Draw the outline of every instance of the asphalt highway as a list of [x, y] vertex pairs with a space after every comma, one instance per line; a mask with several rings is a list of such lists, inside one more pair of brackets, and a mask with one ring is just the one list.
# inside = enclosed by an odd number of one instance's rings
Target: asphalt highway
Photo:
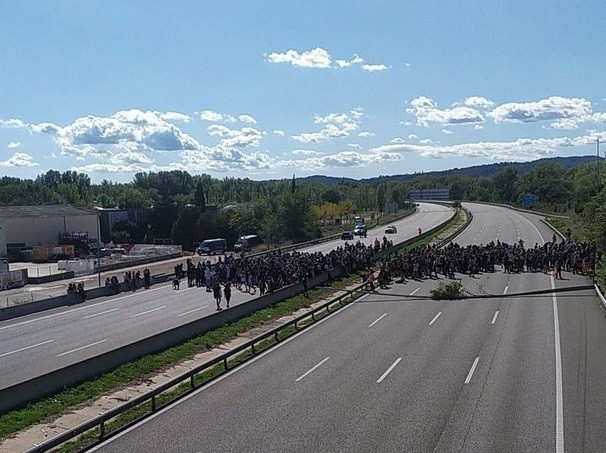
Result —
[[[586, 278], [565, 273], [562, 281], [542, 273], [504, 274], [499, 268], [495, 273], [460, 279], [470, 293], [496, 295], [492, 298], [434, 302], [423, 298], [439, 281], [408, 281], [368, 295], [188, 397], [97, 448], [103, 452], [285, 452], [606, 452], [606, 430], [602, 429], [606, 413], [606, 356], [601, 352], [606, 341], [606, 320], [591, 290], [526, 297], [505, 297], [523, 291], [587, 284]], [[523, 240], [527, 245], [551, 240], [552, 233], [537, 217], [502, 208], [469, 203], [475, 220], [457, 240], [460, 244]]]
[[[206, 292], [203, 288], [189, 288], [182, 282], [180, 291], [173, 290], [170, 284], [153, 286], [150, 290], [141, 289], [132, 293], [124, 293], [112, 297], [95, 299], [76, 306], [64, 307], [6, 321], [0, 323], [0, 388], [4, 388], [64, 366], [83, 360], [203, 317], [215, 313], [215, 303], [211, 293]], [[452, 215], [452, 209], [439, 205], [422, 203], [415, 214], [394, 223], [398, 229], [398, 234], [388, 235], [397, 243], [418, 234], [417, 229], [421, 227], [426, 230], [443, 223]], [[328, 252], [344, 243], [340, 239], [310, 247], [303, 250]], [[232, 306], [245, 302], [259, 295], [241, 292], [234, 288], [232, 294]], [[363, 242], [370, 243], [383, 237], [383, 228], [368, 231], [367, 239], [361, 238]]]

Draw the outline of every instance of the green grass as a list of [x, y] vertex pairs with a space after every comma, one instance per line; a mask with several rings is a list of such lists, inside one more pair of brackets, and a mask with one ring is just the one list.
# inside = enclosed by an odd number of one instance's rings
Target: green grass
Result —
[[[0, 415], [0, 439], [37, 423], [48, 420], [104, 394], [141, 380], [158, 373], [183, 360], [222, 344], [226, 343], [252, 328], [260, 326], [305, 307], [353, 284], [361, 283], [359, 275], [354, 274], [345, 278], [334, 280], [330, 286], [320, 286], [309, 290], [307, 298], [300, 294], [208, 332], [179, 345], [156, 354], [145, 356], [120, 366], [109, 372], [51, 396], [32, 403], [23, 408]], [[107, 424], [106, 432], [116, 429], [129, 421], [137, 418], [147, 411], [143, 404], [128, 411]], [[203, 371], [196, 378], [196, 383], [200, 385], [223, 371], [222, 364]], [[92, 431], [63, 446], [70, 449], [59, 451], [71, 451], [83, 442], [91, 442], [95, 435]], [[158, 401], [174, 399], [187, 390], [188, 384], [163, 395]], [[272, 345], [275, 340], [269, 339], [254, 346], [257, 352]], [[229, 362], [231, 367], [247, 358], [247, 352], [239, 355]], [[283, 329], [279, 337], [282, 338], [295, 332], [295, 327]], [[317, 321], [329, 314], [325, 309], [315, 315]], [[311, 319], [301, 322], [301, 327], [311, 323]], [[431, 236], [439, 235], [443, 229]], [[423, 242], [431, 239], [426, 237]]]

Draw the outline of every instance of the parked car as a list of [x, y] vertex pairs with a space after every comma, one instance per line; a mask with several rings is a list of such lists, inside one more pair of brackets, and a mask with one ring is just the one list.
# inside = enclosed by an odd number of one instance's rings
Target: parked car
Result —
[[342, 233], [341, 238], [343, 240], [352, 240], [354, 239], [354, 235], [352, 231], [347, 231]]
[[205, 240], [198, 246], [196, 250], [199, 255], [208, 254], [208, 255], [217, 253], [224, 254], [226, 250], [226, 240], [222, 238], [217, 238], [215, 239], [211, 239]]
[[262, 238], [257, 235], [246, 235], [239, 238], [234, 246], [234, 252], [249, 251], [254, 247], [262, 243], [263, 242]]
[[354, 235], [362, 236], [366, 235], [367, 231], [366, 226], [363, 224], [358, 224], [360, 225], [356, 225], [353, 232]]
[[395, 225], [388, 225], [385, 229], [385, 233], [388, 234], [393, 234], [397, 233], [397, 229]]

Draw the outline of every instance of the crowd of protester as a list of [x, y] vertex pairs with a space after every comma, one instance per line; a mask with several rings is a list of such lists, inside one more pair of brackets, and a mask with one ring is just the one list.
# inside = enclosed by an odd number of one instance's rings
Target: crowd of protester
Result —
[[443, 277], [453, 279], [458, 274], [464, 274], [472, 277], [480, 273], [495, 272], [497, 265], [504, 273], [537, 272], [551, 273], [555, 278], [562, 279], [562, 271], [591, 276], [595, 274], [595, 263], [601, 259], [601, 254], [595, 243], [565, 240], [558, 242], [554, 234], [552, 241], [541, 245], [537, 243], [527, 248], [522, 240], [513, 244], [497, 241], [482, 245], [471, 245], [463, 246], [453, 243], [444, 248], [428, 245], [424, 245], [406, 253], [383, 260], [377, 279], [382, 288], [392, 279], [402, 282], [408, 279], [422, 279]]

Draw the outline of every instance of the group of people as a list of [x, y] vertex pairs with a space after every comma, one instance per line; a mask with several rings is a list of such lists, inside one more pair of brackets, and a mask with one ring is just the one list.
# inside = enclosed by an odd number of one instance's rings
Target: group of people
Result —
[[149, 289], [152, 283], [151, 273], [149, 269], [145, 268], [142, 274], [140, 270], [134, 271], [127, 271], [123, 274], [122, 285], [118, 280], [118, 276], [107, 277], [105, 281], [105, 286], [112, 288], [114, 292], [118, 293], [122, 289], [127, 291], [132, 290], [133, 292], [142, 287]]
[[74, 283], [76, 282], [70, 282], [67, 288], [67, 292], [68, 296], [73, 294], [76, 301], [81, 302], [86, 300], [86, 292], [84, 288], [84, 283], [82, 282]]
[[553, 240], [542, 245], [536, 244], [527, 248], [522, 240], [513, 244], [497, 241], [482, 245], [471, 245], [463, 246], [453, 243], [444, 248], [428, 245], [422, 246], [401, 255], [384, 259], [377, 278], [380, 287], [384, 287], [390, 280], [395, 279], [402, 282], [411, 279], [439, 278], [439, 274], [451, 279], [455, 278], [456, 273], [468, 275], [472, 277], [479, 273], [494, 272], [496, 265], [500, 265], [505, 273], [536, 272], [552, 273], [555, 278], [562, 279], [562, 271], [591, 276], [595, 274], [595, 263], [601, 259], [601, 254], [595, 243], [565, 240], [558, 242], [554, 234]]
[[212, 292], [217, 305], [217, 310], [221, 309], [223, 296], [229, 309], [232, 287], [247, 293], [263, 295], [293, 284], [301, 283], [306, 294], [308, 280], [325, 272], [332, 278], [331, 273], [336, 267], [342, 267], [349, 273], [365, 268], [369, 268], [375, 254], [390, 248], [394, 244], [385, 237], [381, 242], [377, 238], [372, 245], [365, 245], [360, 242], [352, 243], [347, 242], [328, 253], [291, 251], [287, 253], [277, 250], [260, 256], [239, 258], [233, 256], [219, 257], [215, 264], [208, 261], [195, 264], [191, 259], [187, 260], [184, 270], [182, 264], [175, 266], [175, 277], [173, 281], [173, 289], [177, 290], [180, 286], [180, 278], [187, 278], [187, 286], [205, 288], [207, 292]]

